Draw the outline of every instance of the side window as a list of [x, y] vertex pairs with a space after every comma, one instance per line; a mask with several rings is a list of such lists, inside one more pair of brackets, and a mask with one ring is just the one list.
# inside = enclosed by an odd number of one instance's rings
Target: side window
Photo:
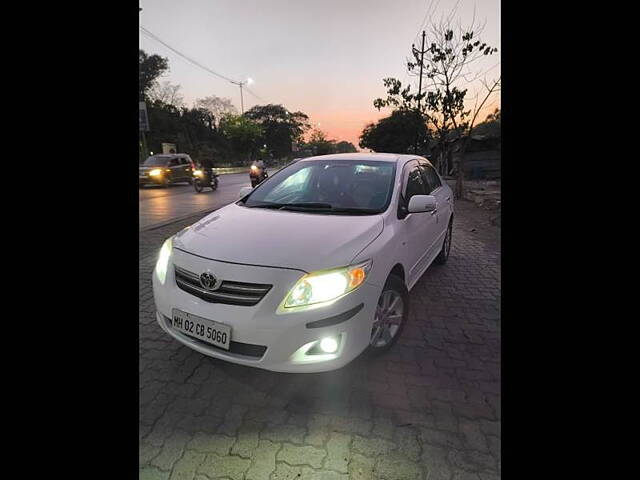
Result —
[[423, 195], [427, 194], [427, 189], [423, 177], [419, 168], [417, 164], [412, 164], [409, 168], [407, 176], [407, 183], [405, 192], [404, 197], [405, 202], [409, 202], [410, 198], [414, 195]]
[[440, 178], [436, 172], [431, 166], [421, 162], [420, 167], [422, 169], [424, 181], [427, 188], [427, 193], [429, 194], [437, 188], [443, 184], [440, 182]]

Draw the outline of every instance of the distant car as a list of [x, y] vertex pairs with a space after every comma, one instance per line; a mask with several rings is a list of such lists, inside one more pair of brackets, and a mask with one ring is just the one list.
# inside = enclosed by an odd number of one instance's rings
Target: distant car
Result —
[[333, 370], [348, 364], [365, 350], [380, 354], [392, 348], [408, 319], [410, 291], [432, 263], [446, 263], [451, 245], [454, 206], [452, 191], [426, 159], [413, 155], [356, 153], [310, 157], [287, 166], [255, 188], [246, 186], [239, 192], [240, 200], [219, 209], [164, 242], [153, 275], [153, 292], [159, 326], [169, 335], [195, 351], [226, 361], [281, 372], [319, 372]]
[[139, 185], [161, 185], [166, 187], [173, 183], [182, 182], [192, 183], [193, 179], [193, 172], [195, 169], [195, 164], [188, 154], [159, 154], [148, 157], [146, 161], [139, 167]]

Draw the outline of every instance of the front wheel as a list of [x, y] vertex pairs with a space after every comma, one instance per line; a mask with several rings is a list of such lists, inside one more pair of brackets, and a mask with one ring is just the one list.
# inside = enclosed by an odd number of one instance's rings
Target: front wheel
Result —
[[199, 179], [195, 179], [193, 182], [193, 184], [194, 188], [197, 193], [201, 193], [203, 189], [203, 187], [201, 182]]
[[218, 187], [218, 179], [216, 178], [214, 178], [211, 185], [212, 185], [212, 190], [214, 190], [215, 191]]
[[379, 298], [372, 328], [368, 352], [374, 354], [379, 354], [387, 352], [395, 343], [398, 339], [407, 321], [409, 306], [408, 291], [403, 281], [395, 275], [391, 275], [388, 279]]

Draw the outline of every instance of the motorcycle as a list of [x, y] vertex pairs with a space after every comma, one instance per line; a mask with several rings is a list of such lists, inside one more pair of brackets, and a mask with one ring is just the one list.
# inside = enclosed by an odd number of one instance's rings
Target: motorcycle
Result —
[[218, 176], [214, 171], [207, 169], [197, 169], [193, 171], [194, 180], [193, 178], [193, 185], [196, 192], [198, 193], [202, 192], [205, 187], [210, 187], [214, 192], [218, 187]]
[[252, 165], [250, 169], [250, 175], [251, 187], [255, 187], [267, 178], [268, 178], [268, 174], [265, 168], [261, 168], [256, 165]]

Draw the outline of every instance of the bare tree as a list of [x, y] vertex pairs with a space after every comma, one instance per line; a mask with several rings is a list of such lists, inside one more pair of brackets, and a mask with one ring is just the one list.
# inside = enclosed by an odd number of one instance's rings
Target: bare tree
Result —
[[181, 86], [173, 84], [168, 81], [161, 82], [154, 82], [148, 94], [149, 99], [153, 102], [158, 101], [166, 105], [172, 105], [178, 109], [184, 106], [184, 97], [180, 94]]
[[215, 124], [219, 126], [220, 119], [226, 114], [237, 114], [237, 109], [232, 103], [230, 99], [218, 97], [213, 95], [207, 97], [195, 100], [194, 105], [197, 108], [205, 109], [213, 115]]
[[[376, 99], [373, 104], [378, 109], [388, 106], [417, 110], [422, 114], [429, 127], [434, 133], [439, 149], [439, 156], [436, 163], [441, 174], [450, 174], [452, 170], [449, 158], [449, 142], [458, 139], [462, 142], [458, 165], [455, 165], [456, 181], [456, 197], [460, 198], [464, 193], [464, 155], [471, 131], [480, 113], [485, 107], [491, 96], [500, 89], [500, 78], [487, 82], [486, 73], [493, 68], [484, 71], [477, 66], [479, 60], [497, 52], [497, 48], [491, 47], [478, 38], [485, 27], [475, 22], [475, 14], [471, 24], [464, 27], [458, 23], [454, 25], [455, 8], [448, 16], [444, 16], [438, 21], [429, 21], [425, 31], [427, 40], [424, 51], [412, 46], [412, 58], [407, 60], [407, 68], [410, 75], [421, 76], [423, 91], [412, 93], [410, 84], [404, 88], [399, 80], [391, 78], [384, 79], [384, 83], [388, 90], [386, 99]], [[484, 75], [483, 92], [476, 93], [474, 106], [470, 107], [467, 97], [468, 89]]]

